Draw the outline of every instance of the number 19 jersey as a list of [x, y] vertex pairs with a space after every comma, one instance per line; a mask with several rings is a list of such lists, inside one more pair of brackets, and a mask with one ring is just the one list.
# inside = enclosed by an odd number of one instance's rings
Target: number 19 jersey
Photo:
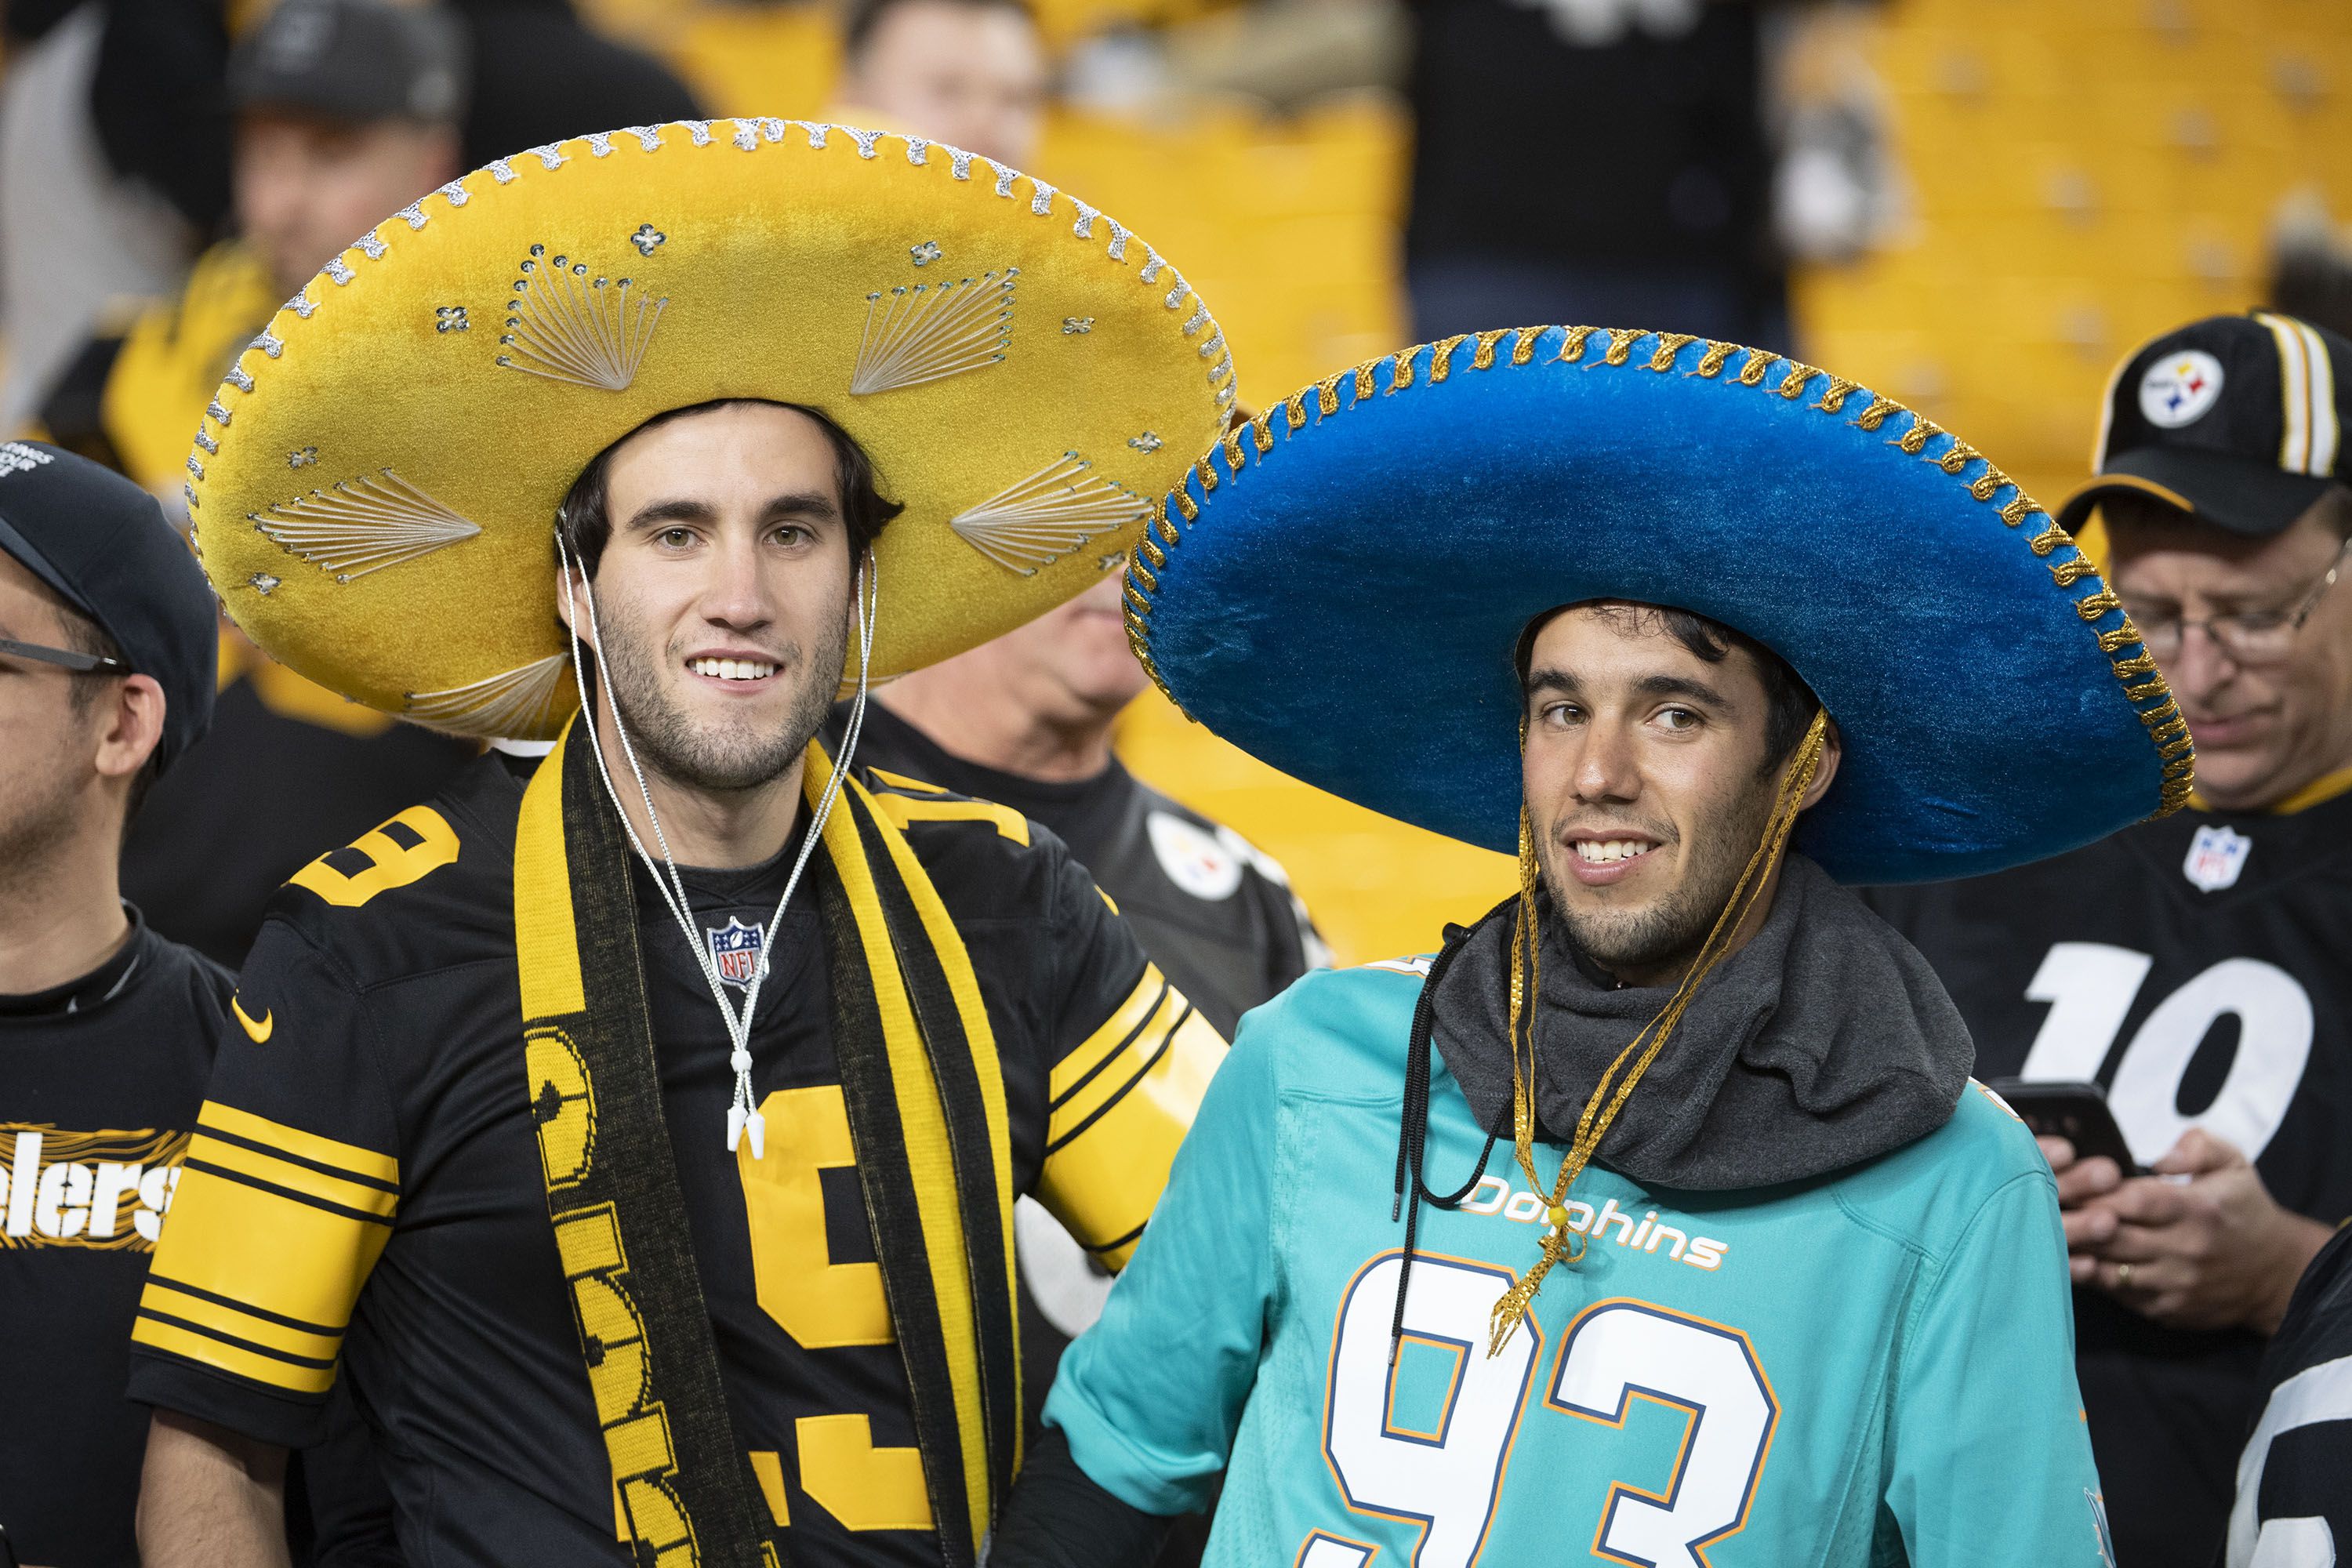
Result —
[[[2076, 1394], [2063, 1244], [2052, 1178], [2023, 1126], [1992, 1096], [1971, 1085], [1946, 1126], [1904, 1149], [1819, 1179], [1759, 1191], [1700, 1193], [1646, 1188], [1596, 1164], [1578, 1180], [1567, 1213], [1586, 1250], [1549, 1275], [1528, 1319], [1496, 1356], [1486, 1353], [1490, 1309], [1538, 1256], [1548, 1205], [1514, 1169], [1491, 1169], [1457, 1210], [1424, 1208], [1402, 1318], [1396, 1310], [1403, 1233], [1390, 1209], [1406, 1046], [1420, 964], [1312, 974], [1246, 1019], [1178, 1160], [1166, 1194], [1098, 1324], [1066, 1357], [1047, 1410], [1087, 1475], [1133, 1507], [1165, 1514], [1198, 1507], [1223, 1474], [1207, 1568], [1507, 1568], [1597, 1561], [1658, 1568], [2018, 1564], [2112, 1568], [2104, 1509]], [[1440, 1191], [1466, 1175], [1485, 1139], [1442, 1061], [1433, 1065], [1427, 1168]]]

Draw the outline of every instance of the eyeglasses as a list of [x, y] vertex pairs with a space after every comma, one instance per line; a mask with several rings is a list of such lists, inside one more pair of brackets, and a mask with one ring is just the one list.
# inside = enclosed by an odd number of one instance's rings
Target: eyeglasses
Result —
[[0, 655], [55, 665], [76, 673], [97, 673], [110, 675], [125, 675], [132, 673], [130, 666], [121, 659], [0, 638]]
[[2284, 659], [2292, 650], [2295, 636], [2313, 615], [2352, 556], [2352, 538], [2347, 540], [2324, 574], [2294, 603], [2287, 607], [2240, 612], [2195, 619], [2138, 609], [2126, 599], [2125, 610], [2139, 631], [2147, 652], [2161, 662], [2171, 659], [2181, 648], [2188, 627], [2201, 626], [2215, 646], [2242, 666], [2266, 664]]

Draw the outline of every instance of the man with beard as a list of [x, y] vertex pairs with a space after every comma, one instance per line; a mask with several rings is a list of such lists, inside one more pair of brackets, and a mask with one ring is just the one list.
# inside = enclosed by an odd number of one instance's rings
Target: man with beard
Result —
[[194, 952], [157, 935], [121, 894], [116, 873], [125, 826], [148, 785], [205, 733], [214, 699], [214, 605], [200, 574], [152, 498], [121, 477], [52, 446], [0, 442], [0, 1342], [7, 1347], [10, 1419], [0, 1429], [0, 1539], [29, 1563], [129, 1568], [138, 1561], [130, 1522], [146, 1432], [144, 1413], [123, 1397], [128, 1334], [153, 1246], [226, 1015], [233, 977]]
[[2160, 685], [2117, 673], [2123, 617], [2078, 551], [1997, 468], [1921, 416], [1810, 366], [1679, 334], [1548, 328], [1453, 339], [1339, 374], [1224, 439], [1174, 493], [1129, 565], [1130, 630], [1173, 700], [1270, 763], [1368, 806], [1520, 856], [1520, 890], [1435, 954], [1308, 977], [1245, 1020], [1105, 1318], [1065, 1358], [1034, 1455], [995, 1542], [998, 1568], [1144, 1563], [1158, 1530], [1224, 1477], [1209, 1564], [1528, 1563], [1583, 1555], [1651, 1564], [2101, 1564], [2112, 1557], [2072, 1373], [2064, 1251], [2053, 1180], [2024, 1126], [1969, 1079], [1969, 1037], [1925, 963], [1841, 884], [1932, 876], [2048, 855], [2179, 803], [2189, 771], [2159, 754], [2178, 726]]
[[[857, 718], [836, 755], [811, 741], [835, 695], [985, 640], [1096, 580], [1177, 464], [1126, 444], [1134, 420], [1208, 438], [1232, 374], [1197, 353], [1208, 314], [1162, 259], [1098, 212], [944, 148], [839, 128], [763, 121], [631, 129], [500, 162], [385, 223], [329, 267], [235, 368], [190, 460], [197, 540], [214, 584], [261, 647], [354, 700], [457, 732], [555, 739], [529, 782], [502, 756], [294, 877], [256, 944], [135, 1333], [133, 1394], [157, 1406], [139, 1520], [151, 1564], [268, 1563], [282, 1450], [307, 1439], [339, 1374], [379, 1436], [402, 1549], [441, 1564], [975, 1563], [1021, 1459], [1021, 1368], [1013, 1330], [1011, 1207], [1030, 1192], [1115, 1264], [1139, 1234], [1223, 1043], [1143, 956], [1062, 848], [995, 807], [848, 777]], [[1096, 337], [1015, 327], [1021, 318], [1093, 320]], [[304, 492], [284, 454], [310, 447], [323, 482]]]
[[2136, 1170], [2055, 1136], [2043, 1142], [2059, 1182], [2076, 1287], [2077, 1363], [2094, 1447], [2113, 1486], [2119, 1553], [2134, 1568], [2208, 1568], [2230, 1531], [2233, 1491], [2263, 1520], [2292, 1504], [2234, 1488], [2242, 1439], [2262, 1407], [2268, 1347], [2306, 1267], [2352, 1208], [2352, 982], [2344, 937], [2352, 928], [2352, 489], [2340, 431], [2352, 412], [2352, 341], [2290, 316], [2266, 311], [2198, 320], [2160, 335], [2127, 355], [2110, 384], [2095, 478], [2059, 510], [2070, 526], [2097, 508], [2107, 525], [2113, 587], [2179, 699], [2199, 753], [2199, 790], [2184, 812], [2044, 864], [1943, 885], [1874, 890], [1873, 905], [1928, 958], [1972, 1030], [1981, 1075], [2099, 1084]]

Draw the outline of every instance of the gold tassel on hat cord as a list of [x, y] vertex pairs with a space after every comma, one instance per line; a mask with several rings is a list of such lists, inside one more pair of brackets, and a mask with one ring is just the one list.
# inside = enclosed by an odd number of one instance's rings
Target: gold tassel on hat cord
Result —
[[[1699, 985], [1727, 952], [1729, 936], [1740, 927], [1781, 858], [1806, 794], [1816, 775], [1826, 736], [1827, 712], [1817, 711], [1795, 756], [1785, 770], [1762, 837], [1697, 955], [1664, 1007], [1612, 1062], [1586, 1103], [1552, 1187], [1541, 1257], [1533, 1268], [1497, 1301], [1491, 1313], [1489, 1356], [1499, 1353], [1528, 1310], [1545, 1276], [1555, 1263], [1580, 1258], [1586, 1239], [1567, 1228], [1566, 1195], [1643, 1074], [1668, 1041]], [[1538, 872], [1531, 826], [1523, 807], [1520, 828], [1520, 895], [1513, 939], [1509, 1008], [1515, 1152], [1532, 1191], [1545, 1190], [1533, 1163], [1533, 1016], [1538, 979], [1535, 889]], [[1618, 1073], [1638, 1048], [1642, 1054], [1619, 1082]], [[1521, 1037], [1523, 1016], [1527, 1024], [1523, 1062]]]

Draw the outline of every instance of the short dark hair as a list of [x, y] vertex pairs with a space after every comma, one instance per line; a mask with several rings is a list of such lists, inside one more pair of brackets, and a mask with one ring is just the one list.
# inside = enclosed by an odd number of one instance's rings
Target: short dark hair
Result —
[[1524, 689], [1537, 637], [1550, 621], [1570, 608], [1591, 607], [1637, 619], [1653, 618], [1689, 653], [1710, 665], [1723, 662], [1734, 647], [1744, 649], [1754, 660], [1768, 700], [1765, 771], [1779, 766], [1799, 745], [1822, 704], [1789, 663], [1768, 646], [1729, 626], [1684, 608], [1615, 601], [1586, 601], [1579, 605], [1561, 605], [1535, 616], [1522, 631], [1515, 653], [1516, 670]]
[[[851, 0], [842, 23], [842, 55], [845, 61], [856, 63], [889, 12], [918, 0]], [[1035, 27], [1037, 24], [1036, 13], [1028, 0], [931, 0], [974, 9], [1000, 9], [1014, 12]]]
[[[63, 644], [71, 651], [122, 662], [124, 655], [113, 637], [95, 620], [73, 605], [51, 596], [60, 623]], [[76, 715], [87, 715], [99, 698], [104, 680], [120, 678], [116, 671], [70, 671], [69, 703]], [[124, 827], [125, 834], [161, 771], [161, 742], [132, 778], [125, 805]]]
[[611, 534], [611, 521], [607, 513], [609, 466], [616, 448], [635, 436], [682, 417], [739, 404], [757, 404], [787, 409], [814, 421], [826, 436], [835, 456], [835, 478], [854, 565], [904, 506], [882, 497], [872, 461], [857, 441], [824, 412], [810, 406], [766, 399], [740, 397], [715, 399], [667, 411], [650, 418], [599, 452], [581, 471], [558, 510], [556, 524], [563, 546], [593, 580]]

